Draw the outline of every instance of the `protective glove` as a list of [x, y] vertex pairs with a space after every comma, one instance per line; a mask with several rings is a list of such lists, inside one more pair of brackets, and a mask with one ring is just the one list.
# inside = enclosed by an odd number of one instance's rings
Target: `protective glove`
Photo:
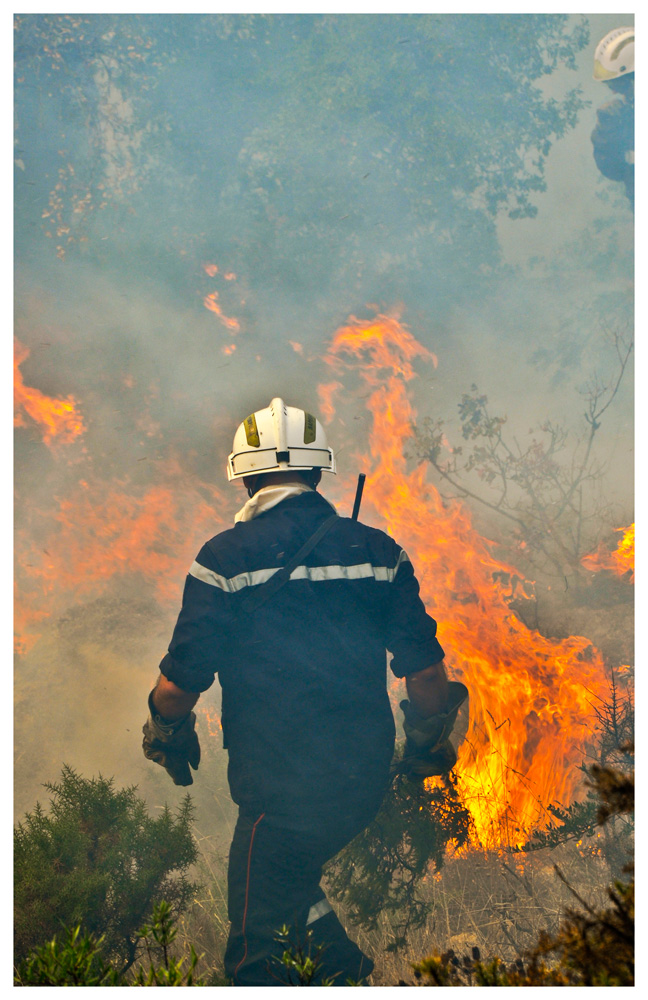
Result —
[[163, 720], [154, 707], [151, 693], [149, 697], [149, 716], [143, 728], [144, 737], [142, 745], [145, 757], [163, 766], [176, 785], [186, 786], [192, 784], [193, 780], [188, 764], [197, 771], [200, 760], [200, 747], [195, 728], [196, 715], [193, 711], [173, 722]]
[[462, 683], [450, 681], [447, 706], [445, 711], [426, 718], [419, 715], [408, 700], [401, 701], [400, 706], [404, 714], [404, 731], [406, 736], [405, 753], [398, 766], [398, 771], [417, 778], [422, 778], [447, 774], [456, 764], [458, 747], [465, 736], [468, 726], [468, 690]]

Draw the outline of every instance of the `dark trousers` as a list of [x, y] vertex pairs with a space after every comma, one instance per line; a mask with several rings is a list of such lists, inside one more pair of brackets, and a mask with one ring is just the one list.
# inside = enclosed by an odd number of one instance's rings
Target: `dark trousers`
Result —
[[371, 821], [372, 815], [352, 829], [313, 833], [300, 833], [284, 829], [265, 814], [251, 815], [242, 811], [239, 815], [229, 855], [228, 886], [228, 904], [231, 927], [225, 955], [225, 971], [235, 986], [266, 986], [299, 985], [296, 975], [278, 961], [285, 947], [276, 942], [277, 933], [284, 925], [290, 928], [289, 947], [309, 947], [311, 957], [315, 957], [317, 945], [325, 946], [319, 954], [320, 967], [311, 985], [319, 985], [324, 977], [333, 978], [335, 986], [345, 986], [348, 979], [356, 981], [371, 974], [373, 963], [349, 938], [328, 903], [320, 885], [323, 865]]

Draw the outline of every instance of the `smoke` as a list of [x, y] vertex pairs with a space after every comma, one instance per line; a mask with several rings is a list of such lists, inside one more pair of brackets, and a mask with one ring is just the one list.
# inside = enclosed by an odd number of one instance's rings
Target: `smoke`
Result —
[[[552, 99], [564, 107], [564, 117], [536, 103], [542, 90], [523, 61], [489, 62], [488, 47], [520, 46], [519, 26], [502, 15], [437, 17], [285, 15], [24, 15], [16, 16], [16, 337], [30, 352], [20, 368], [24, 382], [51, 398], [75, 398], [86, 429], [79, 441], [46, 444], [36, 422], [16, 429], [16, 566], [20, 614], [28, 615], [28, 647], [18, 660], [16, 676], [16, 814], [32, 807], [43, 782], [55, 780], [63, 760], [88, 775], [99, 770], [121, 784], [137, 782], [156, 805], [178, 791], [138, 755], [145, 703], [179, 609], [184, 575], [204, 539], [229, 525], [243, 498], [225, 479], [225, 462], [238, 421], [276, 396], [317, 413], [317, 385], [332, 380], [323, 359], [334, 331], [350, 317], [398, 310], [420, 343], [439, 358], [438, 369], [419, 362], [411, 393], [419, 416], [441, 417], [457, 430], [457, 402], [474, 382], [521, 437], [548, 416], [574, 427], [583, 418], [579, 389], [594, 369], [610, 377], [615, 358], [604, 332], [631, 323], [632, 217], [622, 194], [596, 174], [589, 142], [595, 109], [568, 98], [575, 86], [597, 99], [589, 81], [594, 39], [632, 15], [592, 16], [590, 42], [572, 36], [579, 19], [530, 14], [525, 35], [567, 33], [575, 67], [559, 61], [546, 76]], [[610, 468], [604, 487], [620, 507], [631, 507], [631, 379], [626, 379], [601, 431], [602, 453]], [[343, 482], [354, 475], [371, 426], [362, 392], [344, 388], [338, 402], [338, 464]], [[539, 120], [537, 142], [551, 144], [543, 175], [518, 157], [516, 129]], [[204, 801], [223, 792], [224, 753], [199, 774]], [[129, 526], [140, 525], [151, 564], [120, 552]], [[141, 520], [167, 490], [162, 526], [149, 529]], [[526, 199], [537, 208], [537, 216], [509, 218]], [[83, 552], [100, 552], [108, 568], [83, 562]], [[565, 164], [578, 164], [579, 183], [565, 181]], [[208, 698], [218, 707], [217, 685]]]

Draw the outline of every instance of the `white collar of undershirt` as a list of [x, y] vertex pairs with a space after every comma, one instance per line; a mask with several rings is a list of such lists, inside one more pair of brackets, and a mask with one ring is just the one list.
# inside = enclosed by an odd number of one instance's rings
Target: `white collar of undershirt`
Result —
[[235, 523], [242, 521], [249, 521], [278, 504], [285, 499], [307, 492], [316, 492], [306, 484], [296, 484], [270, 485], [262, 488], [248, 500], [235, 516]]

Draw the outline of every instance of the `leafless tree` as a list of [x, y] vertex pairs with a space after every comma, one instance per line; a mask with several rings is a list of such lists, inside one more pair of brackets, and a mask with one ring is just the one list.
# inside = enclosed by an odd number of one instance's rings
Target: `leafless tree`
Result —
[[515, 435], [507, 434], [507, 416], [492, 415], [488, 405], [488, 396], [480, 394], [476, 385], [463, 395], [459, 407], [462, 438], [471, 444], [453, 446], [447, 439], [443, 420], [426, 419], [415, 430], [415, 457], [429, 462], [444, 482], [453, 487], [454, 496], [474, 501], [504, 519], [510, 526], [518, 546], [533, 566], [555, 573], [566, 579], [582, 576], [583, 545], [591, 545], [591, 534], [586, 531], [588, 521], [595, 517], [600, 520], [600, 510], [594, 511], [588, 497], [605, 472], [595, 453], [594, 444], [603, 416], [617, 395], [628, 365], [633, 346], [632, 340], [617, 330], [610, 335], [618, 363], [606, 383], [594, 376], [581, 391], [586, 404], [584, 416], [587, 432], [575, 441], [567, 428], [548, 419], [532, 432], [530, 441], [520, 443]]

